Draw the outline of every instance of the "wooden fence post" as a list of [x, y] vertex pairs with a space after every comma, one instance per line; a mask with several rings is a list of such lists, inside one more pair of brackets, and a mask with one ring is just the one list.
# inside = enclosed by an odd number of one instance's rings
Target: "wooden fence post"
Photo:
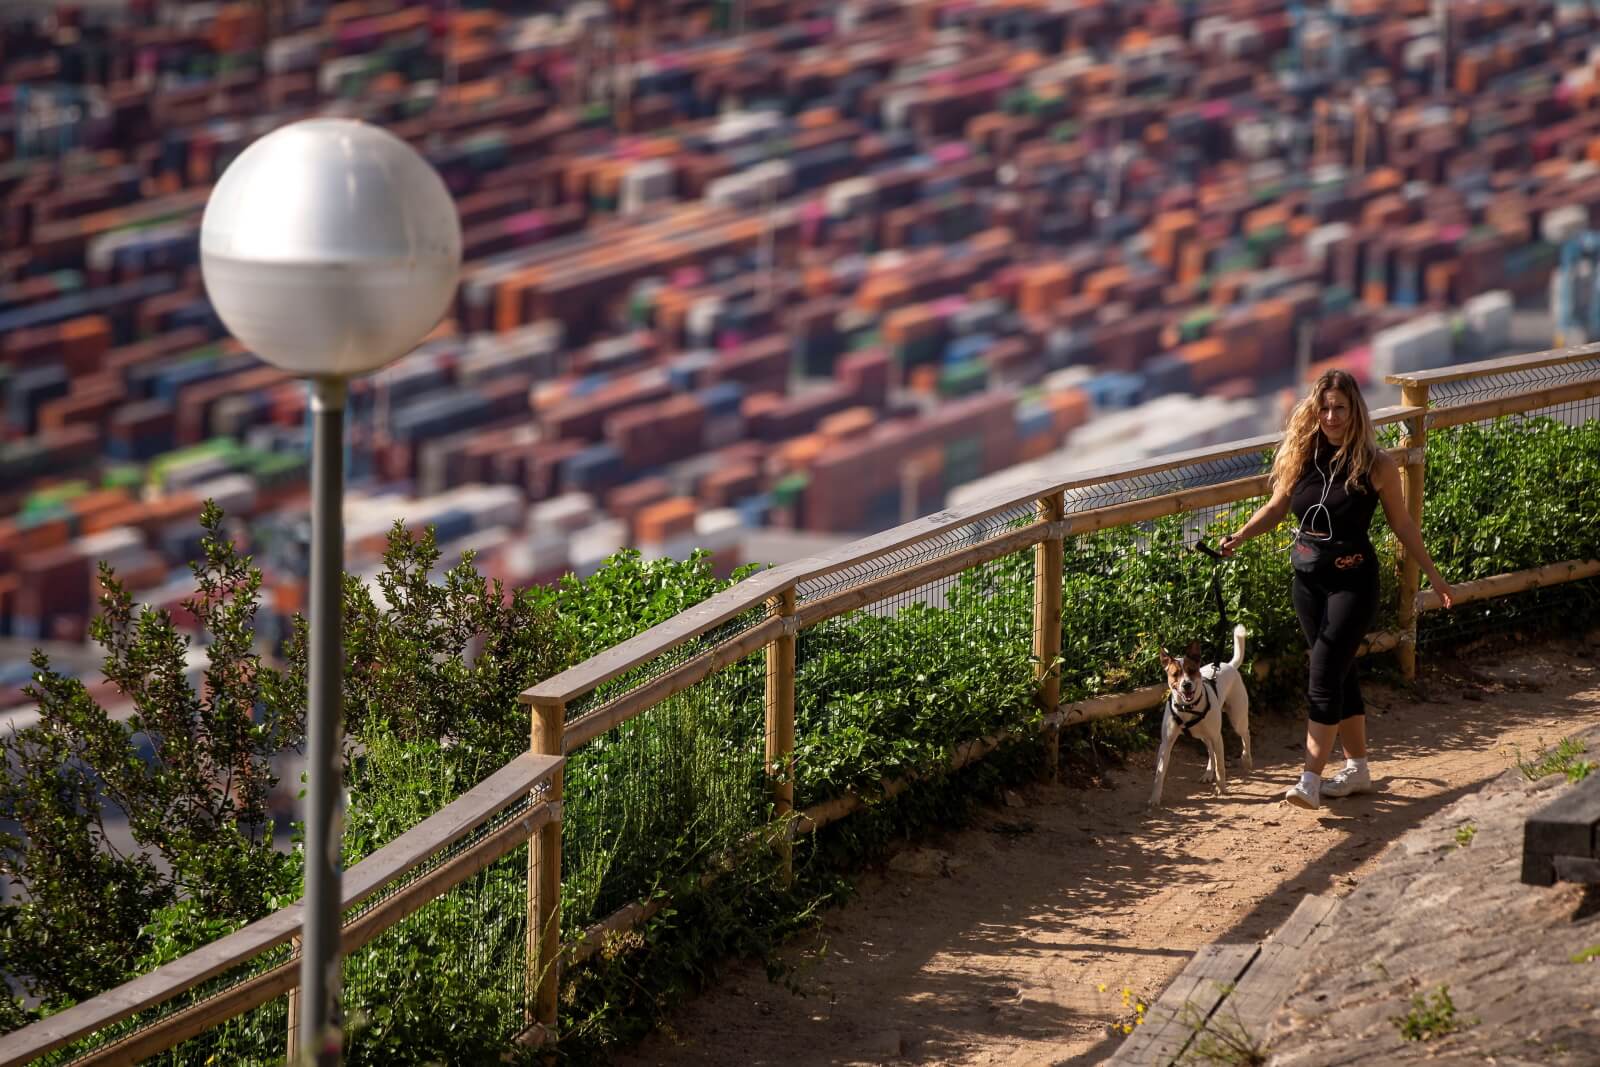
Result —
[[[1409, 513], [1420, 529], [1423, 515], [1423, 505], [1427, 409], [1429, 401], [1429, 386], [1425, 383], [1402, 383], [1402, 403], [1422, 408], [1423, 412], [1407, 420], [1402, 446], [1420, 450], [1423, 454], [1406, 464], [1403, 473], [1403, 492]], [[1411, 681], [1416, 675], [1417, 595], [1420, 583], [1419, 563], [1401, 548], [1402, 560], [1399, 578], [1398, 622], [1402, 640], [1396, 652], [1403, 677]]]
[[[286, 993], [287, 1007], [288, 1063], [294, 1063], [297, 1057], [299, 1038], [298, 1032], [300, 1001], [300, 988], [297, 984]], [[291, 958], [297, 958], [303, 949], [303, 938], [297, 935], [291, 938]]]
[[[775, 817], [782, 827], [782, 835], [778, 843], [785, 885], [792, 880], [792, 816], [794, 801], [795, 675], [797, 634], [787, 631], [766, 645], [765, 736], [765, 759]], [[792, 585], [775, 597], [778, 617], [791, 619], [795, 616], [797, 601], [796, 589]]]
[[[550, 779], [543, 799], [551, 805], [554, 816], [530, 841], [528, 881], [527, 984], [526, 996], [533, 1010], [531, 1022], [538, 1023], [553, 1037], [557, 1018], [560, 971], [560, 897], [561, 889], [563, 770], [556, 770]], [[533, 706], [531, 749], [536, 754], [563, 756], [565, 705], [561, 702]]]
[[[1061, 646], [1063, 536], [1057, 534], [1035, 545], [1034, 616], [1034, 646], [1039, 701], [1046, 715], [1055, 712], [1060, 705], [1060, 672], [1058, 662]], [[1064, 517], [1064, 493], [1058, 492], [1040, 498], [1036, 503], [1037, 518], [1042, 522], [1060, 522]], [[1049, 780], [1053, 782], [1059, 779], [1059, 726], [1051, 725], [1046, 730], [1045, 745], [1046, 767]]]

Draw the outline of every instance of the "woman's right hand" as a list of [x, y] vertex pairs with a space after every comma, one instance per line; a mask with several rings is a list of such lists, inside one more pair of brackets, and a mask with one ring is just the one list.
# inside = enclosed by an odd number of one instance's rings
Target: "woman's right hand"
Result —
[[1218, 553], [1225, 558], [1231, 558], [1240, 542], [1241, 541], [1231, 534], [1223, 537], [1219, 543]]

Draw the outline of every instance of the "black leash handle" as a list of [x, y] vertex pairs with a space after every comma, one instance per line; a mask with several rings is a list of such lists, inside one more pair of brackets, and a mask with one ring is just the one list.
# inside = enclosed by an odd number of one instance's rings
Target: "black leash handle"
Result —
[[1227, 557], [1222, 556], [1220, 552], [1212, 548], [1203, 539], [1195, 542], [1194, 549], [1207, 555], [1217, 562], [1221, 562], [1226, 561]]

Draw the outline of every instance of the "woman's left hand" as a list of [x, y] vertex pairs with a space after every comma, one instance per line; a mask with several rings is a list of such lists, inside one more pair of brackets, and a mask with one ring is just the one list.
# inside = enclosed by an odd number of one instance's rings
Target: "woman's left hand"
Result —
[[1453, 605], [1453, 587], [1439, 575], [1430, 579], [1430, 583], [1439, 597], [1442, 606], [1446, 609], [1450, 609]]

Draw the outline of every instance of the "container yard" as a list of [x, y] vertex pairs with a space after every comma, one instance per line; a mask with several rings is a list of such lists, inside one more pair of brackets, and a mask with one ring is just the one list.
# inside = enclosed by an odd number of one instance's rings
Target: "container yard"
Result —
[[[199, 221], [212, 185], [242, 148], [283, 123], [333, 113], [383, 125], [422, 153], [446, 181], [461, 217], [466, 257], [452, 308], [415, 353], [352, 387], [347, 446], [347, 562], [353, 573], [372, 574], [394, 519], [433, 527], [449, 562], [471, 548], [482, 570], [515, 586], [592, 573], [619, 547], [679, 558], [704, 547], [724, 574], [770, 545], [874, 532], [1026, 473], [1069, 472], [1274, 430], [1297, 383], [1327, 366], [1347, 368], [1385, 403], [1384, 375], [1600, 337], [1600, 298], [1587, 292], [1600, 226], [1600, 16], [1591, 5], [1533, 0], [1332, 0], [1164, 0], [1063, 4], [950, 0], [715, 5], [347, 2], [128, 3], [5, 5], [0, 33], [0, 638], [78, 644], [96, 608], [96, 564], [109, 561], [142, 601], [178, 611], [203, 499], [216, 499], [266, 571], [263, 635], [282, 635], [305, 602], [309, 394], [226, 336], [197, 269]], [[1514, 323], [1550, 308], [1546, 334], [1519, 339]], [[21, 699], [7, 680], [0, 709]]]

